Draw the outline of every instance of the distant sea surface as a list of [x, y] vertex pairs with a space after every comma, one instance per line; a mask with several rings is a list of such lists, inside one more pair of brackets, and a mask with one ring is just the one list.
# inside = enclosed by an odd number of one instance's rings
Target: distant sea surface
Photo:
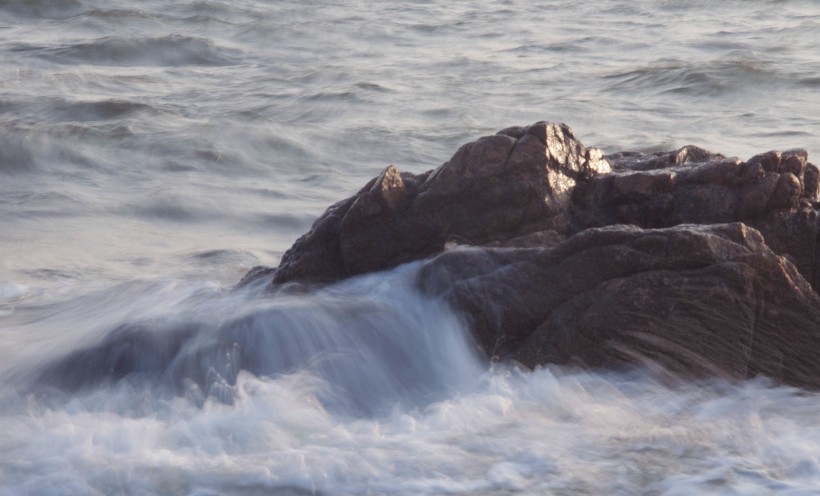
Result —
[[261, 287], [232, 288], [253, 265], [272, 265], [326, 207], [350, 195], [389, 164], [416, 174], [441, 165], [462, 144], [505, 127], [543, 120], [568, 123], [582, 142], [609, 152], [670, 150], [690, 143], [741, 159], [772, 149], [806, 148], [813, 163], [820, 163], [820, 3], [813, 1], [547, 1], [364, 2], [228, 0], [0, 0], [0, 494], [279, 494], [820, 494], [820, 396], [766, 382], [679, 384], [648, 372], [623, 375], [547, 367], [530, 373], [483, 364], [457, 318], [442, 302], [426, 299], [413, 288], [414, 265], [355, 279], [304, 295], [263, 295]]

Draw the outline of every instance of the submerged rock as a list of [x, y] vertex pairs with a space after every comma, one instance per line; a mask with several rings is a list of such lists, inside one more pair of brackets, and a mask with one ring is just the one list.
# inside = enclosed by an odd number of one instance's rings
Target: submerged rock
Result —
[[691, 146], [656, 154], [624, 152], [606, 156], [599, 149], [585, 147], [566, 125], [541, 122], [525, 127], [512, 127], [462, 146], [451, 159], [434, 170], [418, 175], [401, 172], [392, 164], [355, 195], [329, 208], [285, 254], [272, 282], [330, 282], [428, 257], [418, 277], [423, 290], [446, 298], [463, 313], [480, 347], [490, 356], [513, 359], [529, 366], [550, 363], [575, 363], [593, 366], [652, 361], [675, 371], [749, 377], [762, 373], [797, 385], [820, 385], [820, 367], [814, 343], [820, 336], [820, 300], [813, 288], [818, 288], [818, 168], [808, 162], [805, 150], [763, 153], [744, 162]]

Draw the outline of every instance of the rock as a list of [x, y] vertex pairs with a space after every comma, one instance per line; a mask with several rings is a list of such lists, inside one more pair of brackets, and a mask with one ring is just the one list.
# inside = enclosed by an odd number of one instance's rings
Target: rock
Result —
[[[650, 154], [623, 152], [604, 157], [600, 150], [583, 147], [567, 125], [539, 122], [526, 127], [512, 127], [462, 146], [449, 161], [432, 171], [418, 175], [402, 172], [392, 165], [352, 197], [333, 206], [285, 254], [273, 277], [273, 282], [330, 282], [358, 274], [387, 269], [403, 263], [432, 256], [452, 244], [500, 246], [533, 233], [550, 231], [562, 239], [589, 228], [626, 223], [646, 228], [668, 227], [685, 223], [707, 224], [743, 221], [760, 229], [777, 253], [789, 256], [807, 279], [816, 285], [816, 223], [806, 212], [797, 214], [802, 201], [811, 212], [818, 197], [818, 169], [808, 162], [805, 150], [763, 153], [743, 162], [690, 145], [671, 152]], [[811, 240], [810, 249], [792, 239]]]
[[818, 212], [811, 204], [805, 203], [794, 211], [781, 211], [753, 220], [747, 221], [748, 225], [757, 229], [765, 234], [767, 244], [774, 252], [785, 255], [797, 268], [803, 277], [817, 290], [820, 286], [820, 276], [818, 272], [820, 252], [818, 224]]
[[463, 312], [480, 347], [495, 358], [510, 359], [531, 367], [548, 363], [611, 367], [627, 363], [653, 363], [686, 375], [719, 375], [742, 379], [762, 374], [800, 386], [820, 386], [820, 370], [815, 342], [820, 335], [820, 299], [789, 261], [771, 252], [760, 233], [740, 223], [706, 226], [684, 225], [663, 229], [642, 229], [632, 226], [614, 226], [587, 230], [552, 248], [528, 249], [464, 249], [449, 251], [425, 263], [419, 274], [419, 284], [427, 293], [444, 297]]
[[683, 165], [689, 163], [702, 163], [708, 161], [716, 161], [726, 158], [722, 155], [712, 153], [698, 147], [692, 145], [688, 145], [671, 152], [660, 152], [649, 155], [639, 152], [621, 152], [606, 156], [615, 170], [625, 170], [644, 171]]
[[461, 147], [450, 160], [434, 170], [420, 175], [399, 172], [394, 166], [390, 166], [354, 196], [333, 206], [285, 253], [273, 279], [276, 284], [292, 281], [327, 282], [358, 274], [390, 268], [402, 263], [427, 257], [442, 251], [448, 241], [470, 244], [500, 242], [551, 228], [561, 234], [569, 232], [570, 206], [573, 190], [579, 182], [610, 171], [610, 165], [600, 150], [584, 148], [567, 125], [540, 122], [524, 128], [507, 129], [501, 134], [485, 137]]
[[[548, 363], [572, 363], [598, 367], [650, 362], [687, 374], [717, 374], [741, 379], [762, 373], [794, 385], [820, 387], [820, 367], [814, 347], [820, 335], [820, 288], [817, 202], [820, 198], [820, 169], [809, 163], [806, 150], [769, 151], [743, 162], [690, 145], [664, 153], [622, 152], [605, 156], [601, 150], [585, 147], [566, 125], [540, 122], [524, 127], [511, 127], [462, 146], [449, 161], [426, 173], [414, 175], [390, 166], [353, 196], [329, 208], [285, 254], [272, 276], [275, 285], [290, 282], [325, 283], [426, 258], [417, 280], [424, 292], [447, 299], [466, 319], [478, 345], [488, 356], [514, 360], [531, 367]], [[270, 276], [270, 270], [255, 268], [243, 281]]]
[[546, 230], [531, 233], [517, 237], [504, 241], [498, 241], [485, 244], [486, 247], [512, 247], [519, 248], [552, 247], [557, 245], [564, 241], [565, 237], [553, 230]]
[[654, 168], [650, 170], [624, 170], [592, 178], [575, 190], [573, 201], [573, 213], [579, 229], [622, 223], [629, 223], [646, 227], [662, 227], [685, 223], [711, 223], [743, 221], [768, 215], [769, 213], [796, 208], [803, 194], [803, 172], [805, 168], [805, 157], [802, 166], [789, 171], [761, 165], [757, 157], [744, 164], [737, 159], [721, 159], [689, 165], [685, 167]]
[[588, 228], [619, 224], [629, 224], [647, 228], [668, 227], [685, 223], [706, 224], [744, 222], [759, 229], [775, 251], [792, 259], [806, 279], [815, 284], [817, 226], [814, 202], [818, 191], [816, 168], [808, 162], [805, 150], [774, 151], [758, 155], [744, 162], [709, 153], [694, 147], [685, 147], [677, 151], [646, 158], [639, 154], [618, 154], [610, 159], [615, 170], [611, 173], [590, 178], [574, 189], [571, 216], [575, 233]]
[[[354, 196], [333, 205], [320, 217], [314, 223], [309, 232], [299, 238], [283, 257], [273, 276], [273, 282], [277, 284], [298, 280], [316, 282], [330, 282], [344, 278], [348, 275], [343, 264], [339, 238], [341, 221], [356, 199]], [[247, 283], [254, 279], [246, 275], [243, 280]], [[257, 267], [257, 273], [263, 273]]]

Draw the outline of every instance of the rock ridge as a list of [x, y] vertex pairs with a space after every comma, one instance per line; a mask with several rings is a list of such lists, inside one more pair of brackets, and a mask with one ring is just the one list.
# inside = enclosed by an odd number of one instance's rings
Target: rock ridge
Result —
[[526, 127], [510, 127], [462, 146], [450, 160], [433, 170], [417, 175], [400, 171], [392, 164], [353, 196], [330, 207], [284, 255], [272, 281], [330, 282], [362, 273], [382, 270], [439, 253], [449, 244], [511, 246], [516, 238], [563, 240], [588, 228], [627, 223], [644, 228], [669, 227], [680, 224], [705, 224], [743, 222], [760, 230], [777, 253], [791, 257], [805, 277], [816, 287], [816, 271], [818, 168], [808, 162], [806, 150], [771, 151], [755, 156], [744, 162], [689, 145], [674, 151], [649, 155], [637, 152], [622, 152], [606, 156], [598, 149], [584, 147], [566, 124], [539, 122]]

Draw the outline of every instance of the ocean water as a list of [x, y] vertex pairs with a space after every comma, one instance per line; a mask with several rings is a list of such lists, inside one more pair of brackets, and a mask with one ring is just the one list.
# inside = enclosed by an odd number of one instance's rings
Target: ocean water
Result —
[[382, 2], [223, 0], [0, 0], [0, 495], [191, 494], [299, 495], [304, 494], [820, 494], [820, 396], [766, 381], [682, 383], [653, 370], [618, 374], [549, 367], [530, 372], [487, 364], [478, 356], [457, 314], [414, 291], [412, 265], [303, 294], [265, 294], [259, 284], [236, 291], [233, 285], [255, 264], [275, 266], [282, 254], [327, 206], [351, 194], [390, 163], [417, 174], [443, 163], [463, 143], [506, 127], [543, 120], [567, 122], [584, 143], [611, 152], [669, 150], [689, 143], [743, 159], [770, 149], [806, 148], [816, 164], [820, 150], [820, 4], [812, 0], [678, 2], [665, 0]]

